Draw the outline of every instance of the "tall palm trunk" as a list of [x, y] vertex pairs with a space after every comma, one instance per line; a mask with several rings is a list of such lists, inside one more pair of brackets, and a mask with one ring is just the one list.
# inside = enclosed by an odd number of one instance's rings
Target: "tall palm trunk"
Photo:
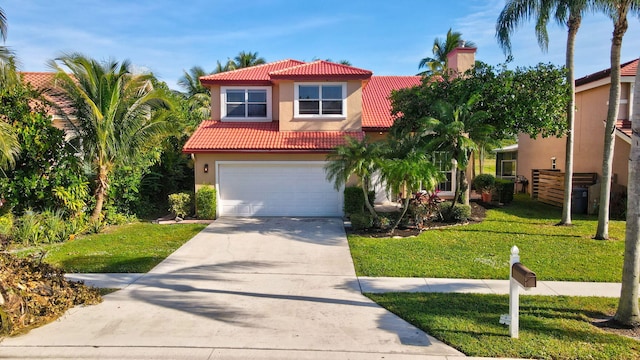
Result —
[[640, 313], [638, 299], [639, 295], [640, 263], [640, 184], [638, 180], [640, 176], [640, 67], [636, 72], [632, 121], [632, 134], [631, 149], [629, 159], [627, 214], [625, 247], [621, 291], [617, 312], [614, 318], [617, 322], [630, 326], [640, 326]]
[[574, 57], [575, 40], [581, 21], [581, 16], [571, 13], [567, 22], [568, 30], [566, 52], [567, 81], [571, 87], [571, 96], [569, 104], [567, 106], [567, 129], [565, 163], [564, 196], [562, 216], [559, 225], [571, 225], [572, 221], [571, 216], [571, 205], [573, 170], [574, 144], [575, 103]]
[[95, 207], [92, 213], [91, 218], [93, 220], [99, 220], [101, 215], [104, 204], [105, 199], [108, 185], [108, 177], [107, 168], [104, 164], [98, 167], [98, 172], [96, 182], [96, 188], [94, 193], [96, 201]]
[[366, 177], [362, 179], [362, 187], [364, 198], [365, 205], [368, 210], [372, 216], [373, 219], [375, 224], [379, 223], [379, 217], [370, 201], [369, 200], [369, 190], [370, 178]]
[[609, 105], [605, 127], [603, 157], [601, 186], [598, 224], [595, 239], [604, 240], [608, 239], [610, 195], [611, 187], [613, 157], [615, 141], [615, 124], [618, 116], [620, 97], [620, 56], [623, 37], [628, 27], [627, 16], [628, 7], [621, 7], [616, 19], [614, 19], [614, 28], [611, 49], [611, 82], [609, 98]]

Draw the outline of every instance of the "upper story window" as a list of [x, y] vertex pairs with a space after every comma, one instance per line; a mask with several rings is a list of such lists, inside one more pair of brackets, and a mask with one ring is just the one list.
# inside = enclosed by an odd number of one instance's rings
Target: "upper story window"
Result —
[[323, 83], [319, 84], [311, 83], [295, 83], [295, 117], [342, 118], [346, 118], [346, 83]]
[[221, 87], [221, 119], [224, 121], [271, 121], [271, 87]]

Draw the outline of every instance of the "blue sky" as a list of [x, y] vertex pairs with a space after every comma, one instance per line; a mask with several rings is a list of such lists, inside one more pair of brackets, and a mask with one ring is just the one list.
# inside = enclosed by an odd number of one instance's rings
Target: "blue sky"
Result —
[[[460, 0], [438, 1], [428, 0], [319, 0], [311, 1], [289, 0], [185, 0], [181, 1], [159, 0], [3, 0], [0, 4], [8, 18], [8, 38], [5, 44], [16, 52], [22, 71], [49, 71], [46, 62], [64, 52], [79, 52], [97, 59], [128, 59], [139, 68], [151, 70], [173, 88], [184, 70], [197, 65], [213, 71], [217, 60], [223, 62], [242, 51], [257, 52], [269, 62], [289, 58], [307, 61], [315, 59], [349, 60], [354, 66], [370, 70], [376, 75], [412, 75], [416, 73], [419, 60], [430, 55], [434, 38], [444, 36], [450, 27], [478, 45], [477, 59], [493, 65], [503, 62], [505, 58], [495, 39], [495, 22], [505, 0]], [[580, 77], [609, 67], [609, 54], [612, 25], [610, 20], [601, 15], [589, 15], [583, 22], [576, 44], [576, 76]], [[534, 65], [540, 61], [564, 65], [565, 29], [551, 23], [549, 51], [543, 54], [536, 42], [532, 23], [524, 23], [514, 35], [513, 65]], [[629, 19], [630, 26], [623, 43], [622, 62], [640, 57], [640, 21], [635, 17]]]

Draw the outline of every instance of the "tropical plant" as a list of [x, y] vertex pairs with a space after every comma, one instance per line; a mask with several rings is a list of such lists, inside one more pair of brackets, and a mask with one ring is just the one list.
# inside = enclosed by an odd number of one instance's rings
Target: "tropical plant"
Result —
[[419, 63], [419, 69], [426, 68], [426, 70], [417, 75], [430, 76], [444, 73], [448, 67], [447, 55], [458, 46], [475, 47], [474, 43], [470, 41], [463, 41], [461, 32], [453, 32], [451, 28], [447, 32], [445, 39], [435, 38], [432, 49], [433, 57], [424, 57]]
[[566, 117], [567, 127], [565, 160], [564, 196], [562, 217], [559, 224], [564, 225], [571, 225], [571, 201], [573, 170], [574, 135], [573, 131], [575, 120], [575, 96], [574, 53], [576, 35], [580, 26], [583, 14], [593, 6], [593, 1], [587, 0], [508, 0], [500, 15], [496, 27], [496, 32], [500, 46], [510, 55], [511, 51], [510, 35], [521, 21], [528, 20], [533, 17], [537, 20], [535, 29], [539, 45], [545, 52], [548, 47], [547, 23], [552, 16], [558, 23], [567, 27], [566, 63], [567, 73], [567, 82], [571, 87], [571, 96], [567, 105]]
[[79, 125], [79, 130], [85, 157], [96, 176], [94, 189], [95, 205], [91, 217], [95, 222], [100, 218], [110, 181], [110, 177], [114, 169], [144, 154], [167, 136], [169, 132], [167, 120], [168, 113], [154, 110], [170, 107], [165, 92], [155, 90], [152, 84], [153, 75], [148, 73], [132, 74], [130, 62], [126, 60], [120, 63], [114, 60], [100, 62], [77, 53], [63, 55], [57, 59], [50, 61], [50, 65], [56, 72], [58, 84], [73, 104]]
[[640, 0], [597, 0], [596, 7], [612, 19], [614, 27], [611, 43], [610, 61], [611, 65], [611, 77], [607, 117], [605, 126], [603, 158], [599, 209], [598, 220], [598, 224], [595, 236], [596, 239], [605, 240], [609, 238], [608, 230], [609, 226], [610, 198], [612, 177], [613, 156], [614, 152], [615, 125], [618, 116], [620, 100], [620, 57], [623, 39], [625, 33], [628, 27], [628, 23], [627, 16], [629, 13], [636, 14], [640, 13]]
[[[7, 33], [7, 19], [5, 14], [2, 8], [0, 8], [0, 37], [3, 41], [6, 41]], [[0, 46], [0, 63], [4, 62], [12, 57], [12, 53], [4, 46]]]
[[[456, 164], [457, 171], [459, 172], [458, 181], [455, 191], [453, 203], [457, 203], [464, 191], [469, 190], [466, 181], [466, 170], [472, 154], [478, 147], [473, 138], [470, 137], [472, 132], [479, 133], [492, 133], [492, 127], [484, 123], [487, 114], [482, 111], [473, 111], [473, 106], [478, 100], [478, 96], [474, 96], [464, 103], [455, 105], [442, 101], [436, 105], [437, 116], [425, 119], [422, 136], [426, 139], [426, 150], [432, 152], [444, 152], [449, 153]], [[469, 195], [467, 195], [464, 202], [468, 204]]]
[[368, 194], [371, 189], [371, 178], [377, 168], [378, 153], [378, 144], [369, 142], [367, 138], [360, 140], [350, 137], [345, 137], [345, 144], [336, 147], [327, 157], [328, 162], [325, 166], [326, 178], [334, 183], [336, 190], [340, 190], [348, 181], [351, 176], [355, 175], [359, 177], [365, 205], [377, 225], [379, 217], [369, 200]]
[[211, 114], [211, 95], [209, 89], [203, 86], [200, 82], [199, 78], [210, 74], [205, 71], [201, 66], [193, 66], [188, 72], [183, 70], [183, 76], [178, 79], [178, 85], [182, 87], [186, 94], [189, 104], [189, 110], [198, 114], [203, 119], [208, 119]]
[[640, 285], [638, 281], [640, 277], [640, 184], [638, 180], [640, 176], [640, 66], [636, 71], [633, 102], [631, 150], [629, 156], [629, 167], [627, 197], [627, 214], [624, 257], [621, 286], [621, 292], [618, 306], [614, 320], [627, 326], [640, 326], [640, 312], [638, 300], [640, 293]]
[[234, 65], [234, 69], [244, 68], [258, 65], [265, 64], [266, 60], [262, 57], [258, 57], [258, 52], [250, 52], [241, 51], [234, 59], [233, 63]]

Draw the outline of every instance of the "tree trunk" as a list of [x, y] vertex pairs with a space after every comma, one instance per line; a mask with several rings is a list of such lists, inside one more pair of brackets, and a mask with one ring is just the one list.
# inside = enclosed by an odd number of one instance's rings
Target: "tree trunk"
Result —
[[[476, 177], [476, 158], [478, 154], [478, 152], [474, 151], [471, 155], [472, 165], [471, 169], [472, 173], [471, 172], [471, 177], [474, 178]], [[482, 163], [480, 160], [479, 165], [479, 173], [482, 174]]]
[[602, 172], [598, 224], [595, 239], [604, 240], [608, 239], [610, 195], [612, 174], [612, 169], [615, 139], [615, 125], [619, 111], [620, 85], [620, 55], [623, 37], [627, 29], [628, 25], [626, 18], [626, 10], [622, 9], [615, 20], [611, 49], [611, 82], [609, 98], [609, 105], [605, 128]]
[[96, 201], [95, 207], [93, 211], [90, 219], [95, 221], [99, 220], [102, 212], [103, 207], [108, 184], [108, 177], [107, 173], [106, 166], [102, 165], [98, 167], [98, 172], [96, 181], [97, 185], [94, 194]]
[[617, 310], [614, 320], [628, 326], [640, 326], [640, 313], [638, 299], [639, 295], [640, 265], [640, 184], [638, 180], [640, 176], [640, 68], [637, 69], [635, 79], [632, 122], [632, 139], [629, 160], [629, 166], [627, 198], [627, 213], [625, 246], [621, 293]]
[[412, 197], [406, 196], [405, 199], [404, 204], [403, 211], [401, 215], [391, 228], [390, 233], [392, 235], [404, 217], [406, 215], [411, 198]]
[[[484, 147], [483, 145], [479, 150], [479, 174], [484, 174], [485, 153]], [[474, 179], [475, 175], [475, 173], [473, 177]]]
[[365, 205], [372, 216], [376, 225], [379, 223], [379, 217], [371, 203], [370, 203], [368, 194], [369, 190], [369, 180], [368, 178], [364, 178], [363, 180], [362, 178], [362, 188], [364, 195], [364, 197]]
[[571, 212], [572, 180], [573, 176], [574, 138], [575, 108], [575, 91], [574, 68], [574, 57], [575, 39], [580, 25], [581, 19], [580, 14], [570, 14], [569, 19], [567, 23], [568, 27], [568, 31], [566, 53], [567, 81], [571, 88], [571, 96], [570, 101], [567, 107], [567, 129], [565, 163], [564, 196], [562, 216], [559, 225], [572, 225]]

